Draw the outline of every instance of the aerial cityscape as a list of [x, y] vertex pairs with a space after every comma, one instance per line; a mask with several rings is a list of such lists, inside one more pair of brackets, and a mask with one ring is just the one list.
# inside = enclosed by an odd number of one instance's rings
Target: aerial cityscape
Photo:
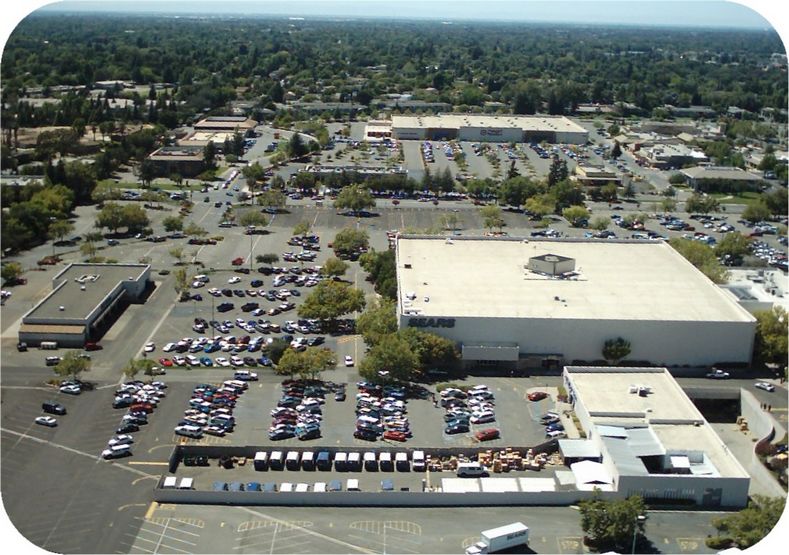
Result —
[[789, 298], [789, 169], [787, 52], [772, 17], [730, 2], [492, 2], [307, 0], [290, 2], [85, 2], [74, 0], [26, 10], [9, 27], [0, 65], [1, 300], [0, 471], [6, 550], [15, 553], [430, 553], [478, 555], [492, 553], [777, 553], [786, 533]]

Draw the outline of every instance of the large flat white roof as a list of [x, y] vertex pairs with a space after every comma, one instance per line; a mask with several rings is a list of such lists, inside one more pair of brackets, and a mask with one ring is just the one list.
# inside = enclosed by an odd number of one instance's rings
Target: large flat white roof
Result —
[[457, 129], [465, 127], [478, 128], [517, 128], [530, 131], [570, 132], [585, 133], [589, 132], [578, 124], [563, 116], [490, 115], [460, 114], [447, 114], [443, 115], [405, 116], [392, 116], [392, 128], [448, 128]]
[[[664, 242], [627, 241], [465, 238], [451, 239], [401, 236], [397, 242], [397, 276], [400, 313], [435, 317], [530, 318], [671, 321], [753, 322], [755, 318]], [[525, 269], [531, 257], [550, 254], [575, 259], [576, 276], [569, 279], [550, 278]]]

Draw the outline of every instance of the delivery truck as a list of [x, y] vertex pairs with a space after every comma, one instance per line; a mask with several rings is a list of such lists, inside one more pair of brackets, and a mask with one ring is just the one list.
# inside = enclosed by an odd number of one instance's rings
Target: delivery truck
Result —
[[465, 549], [466, 555], [478, 555], [494, 553], [528, 543], [529, 529], [526, 525], [520, 522], [516, 522], [503, 526], [481, 532], [481, 540]]

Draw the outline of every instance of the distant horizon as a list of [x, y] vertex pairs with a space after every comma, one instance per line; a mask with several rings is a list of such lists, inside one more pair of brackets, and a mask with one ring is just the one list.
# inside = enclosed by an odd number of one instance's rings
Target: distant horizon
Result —
[[289, 17], [319, 20], [379, 20], [456, 23], [509, 23], [603, 27], [644, 27], [690, 29], [749, 30], [757, 31], [776, 29], [766, 19], [750, 8], [736, 3], [717, 0], [700, 0], [689, 2], [673, 0], [618, 1], [614, 0], [533, 1], [495, 0], [487, 2], [460, 0], [435, 0], [429, 3], [413, 0], [393, 0], [387, 3], [346, 0], [295, 0], [275, 2], [189, 2], [176, 0], [150, 1], [107, 0], [103, 1], [64, 0], [36, 9], [35, 14], [68, 14], [146, 15], [198, 17], [234, 17], [240, 15], [255, 17]]

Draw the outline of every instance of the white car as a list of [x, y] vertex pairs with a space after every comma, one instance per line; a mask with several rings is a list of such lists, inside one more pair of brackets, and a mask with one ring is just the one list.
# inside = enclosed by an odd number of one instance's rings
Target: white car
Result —
[[155, 349], [155, 343], [153, 342], [148, 342], [144, 347], [144, 352], [149, 353], [149, 352], [153, 352]]
[[130, 444], [134, 442], [133, 436], [126, 434], [120, 434], [122, 435], [117, 435], [112, 438], [108, 441], [108, 445], [111, 446], [119, 445]]
[[192, 355], [187, 355], [186, 357], [187, 361], [190, 366], [195, 366], [200, 365], [200, 362], [198, 358]]
[[205, 284], [201, 281], [193, 281], [191, 285], [192, 288], [200, 288], [204, 287]]
[[473, 413], [469, 421], [473, 424], [477, 424], [493, 422], [496, 420], [495, 415], [492, 411], [485, 411], [477, 413]]
[[236, 356], [232, 356], [230, 360], [230, 362], [233, 366], [237, 366], [238, 367], [243, 366], [244, 363], [242, 359]]
[[181, 366], [186, 366], [187, 362], [185, 358], [181, 356], [176, 356], [172, 358], [174, 365]]
[[228, 284], [233, 284], [241, 282], [241, 278], [237, 276], [232, 276], [232, 277], [228, 279]]
[[774, 385], [767, 382], [755, 382], [754, 387], [770, 392], [772, 392], [776, 389]]
[[78, 395], [82, 392], [80, 386], [73, 384], [68, 385], [60, 386], [59, 390], [63, 393], [65, 393], [74, 395]]
[[353, 367], [354, 365], [354, 361], [352, 356], [348, 355], [347, 354], [344, 358], [344, 362], [346, 367]]
[[48, 416], [40, 416], [35, 419], [35, 423], [41, 425], [51, 427], [57, 427], [57, 421], [54, 417]]
[[163, 348], [163, 351], [166, 352], [170, 352], [174, 351], [176, 347], [176, 343], [175, 343], [169, 342], [171, 343], [167, 343]]
[[214, 362], [218, 365], [224, 367], [229, 367], [230, 363], [227, 358], [223, 357], [217, 357]]
[[727, 379], [731, 376], [729, 373], [719, 369], [715, 369], [711, 372], [706, 374], [706, 377], [712, 379]]

